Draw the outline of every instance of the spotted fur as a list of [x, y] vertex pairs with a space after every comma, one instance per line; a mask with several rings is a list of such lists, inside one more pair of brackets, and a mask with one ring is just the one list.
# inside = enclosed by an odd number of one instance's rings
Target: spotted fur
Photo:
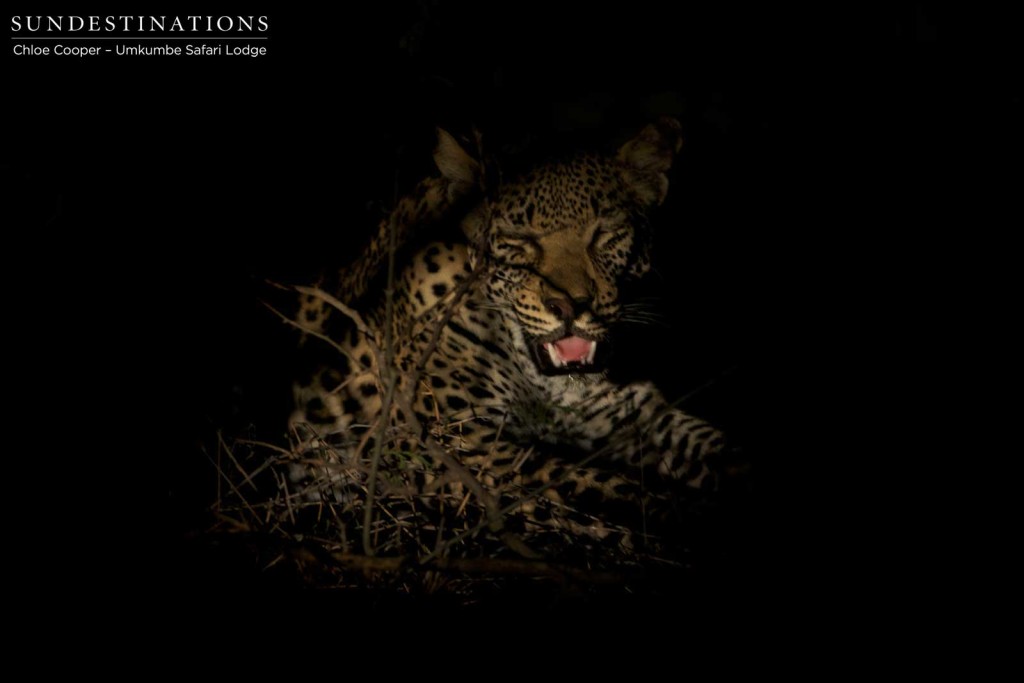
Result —
[[[361, 308], [365, 325], [338, 334], [329, 323], [346, 318], [328, 301], [311, 293], [305, 297], [298, 321], [317, 336], [338, 345], [331, 361], [297, 385], [293, 427], [310, 442], [344, 436], [378, 420], [385, 390], [379, 367], [389, 339], [397, 372], [397, 393], [412, 392], [417, 422], [493, 491], [514, 478], [523, 492], [552, 483], [541, 500], [571, 506], [580, 501], [638, 501], [644, 498], [643, 475], [700, 489], [715, 489], [721, 474], [715, 463], [725, 444], [721, 433], [702, 420], [670, 406], [652, 382], [617, 385], [608, 379], [603, 365], [610, 343], [610, 325], [622, 315], [621, 285], [649, 271], [649, 214], [667, 196], [667, 172], [681, 144], [678, 123], [668, 118], [646, 128], [613, 156], [584, 155], [538, 167], [513, 182], [484, 188], [480, 164], [444, 131], [434, 156], [442, 175], [423, 182], [386, 220], [363, 259], [342, 275], [334, 295], [349, 304], [361, 297], [392, 246], [403, 244], [413, 228], [419, 231], [445, 217], [459, 216], [462, 240], [430, 243], [401, 265], [392, 301], [390, 338], [386, 299]], [[544, 524], [552, 516], [546, 506], [525, 495], [522, 509]]]

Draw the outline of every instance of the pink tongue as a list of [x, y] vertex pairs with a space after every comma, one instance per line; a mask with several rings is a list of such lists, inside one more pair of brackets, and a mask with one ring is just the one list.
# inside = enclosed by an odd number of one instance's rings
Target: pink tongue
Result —
[[590, 350], [591, 342], [575, 336], [571, 336], [554, 342], [554, 345], [558, 351], [562, 359], [566, 361], [582, 361], [588, 354]]

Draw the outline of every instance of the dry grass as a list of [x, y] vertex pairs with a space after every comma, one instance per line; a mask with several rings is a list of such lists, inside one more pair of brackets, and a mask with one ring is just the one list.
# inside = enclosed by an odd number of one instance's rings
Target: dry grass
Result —
[[[218, 493], [211, 510], [214, 521], [209, 534], [245, 536], [259, 544], [265, 569], [286, 567], [307, 586], [360, 589], [376, 583], [412, 593], [454, 592], [470, 598], [479, 586], [506, 577], [528, 577], [564, 584], [618, 585], [638, 575], [640, 556], [615, 543], [603, 548], [591, 538], [578, 536], [567, 529], [532, 525], [519, 514], [525, 505], [557, 506], [543, 497], [541, 488], [526, 492], [514, 483], [492, 491], [441, 445], [441, 439], [433, 443], [399, 444], [399, 436], [408, 436], [407, 428], [389, 428], [392, 436], [378, 449], [366, 439], [354, 439], [347, 444], [310, 446], [296, 440], [288, 447], [240, 438], [229, 443], [220, 437], [209, 458], [218, 475]], [[377, 473], [374, 494], [368, 485], [376, 461]]]
[[[352, 427], [343, 437], [319, 438], [310, 430], [295, 431], [284, 444], [218, 437], [207, 455], [219, 478], [210, 535], [240, 535], [256, 540], [265, 569], [286, 567], [305, 584], [321, 587], [359, 588], [378, 583], [411, 592], [455, 592], [470, 599], [479, 586], [509, 577], [524, 577], [566, 585], [615, 585], [637, 576], [644, 556], [629, 546], [634, 534], [545, 498], [544, 492], [568, 480], [572, 471], [528, 490], [517, 480], [495, 483], [462, 463], [457, 453], [461, 423], [449, 423], [439, 412], [423, 425], [413, 409], [416, 391], [429, 390], [419, 376], [436, 347], [440, 332], [474, 279], [464, 281], [447, 310], [440, 315], [430, 342], [412, 373], [401, 386], [394, 374], [393, 341], [386, 335], [379, 344], [376, 333], [357, 312], [324, 291], [305, 287], [295, 288], [300, 294], [316, 296], [347, 317], [367, 336], [379, 367], [384, 406], [375, 424]], [[542, 507], [549, 522], [541, 525], [523, 512]], [[601, 528], [602, 542], [588, 534], [588, 520]], [[604, 454], [597, 452], [576, 462], [581, 467]]]

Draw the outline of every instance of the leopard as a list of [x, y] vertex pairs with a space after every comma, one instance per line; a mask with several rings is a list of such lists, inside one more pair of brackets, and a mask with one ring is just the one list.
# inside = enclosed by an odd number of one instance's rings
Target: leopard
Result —
[[[322, 358], [295, 383], [290, 429], [310, 452], [326, 443], [362, 443], [385, 418], [410, 449], [429, 441], [428, 455], [461, 475], [448, 481], [490, 501], [492, 512], [511, 498], [532, 526], [560, 525], [574, 532], [602, 538], [614, 526], [603, 513], [627, 503], [645, 507], [653, 496], [713, 495], [730, 476], [730, 448], [721, 430], [671, 404], [652, 381], [614, 382], [609, 374], [615, 324], [629, 308], [620, 292], [651, 271], [654, 215], [668, 195], [670, 170], [683, 145], [680, 122], [663, 116], [610, 153], [583, 153], [544, 162], [508, 179], [495, 171], [474, 143], [438, 128], [433, 160], [438, 171], [398, 201], [354, 264], [300, 292], [295, 324], [303, 330], [303, 345], [319, 347]], [[385, 270], [388, 274], [381, 292], [371, 295]]]

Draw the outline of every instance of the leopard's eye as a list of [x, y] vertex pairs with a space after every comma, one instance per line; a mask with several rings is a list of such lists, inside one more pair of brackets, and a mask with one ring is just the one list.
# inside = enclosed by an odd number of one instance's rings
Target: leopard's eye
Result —
[[532, 239], [500, 237], [494, 241], [494, 256], [503, 262], [520, 265], [525, 265], [535, 262], [539, 249]]
[[597, 252], [610, 251], [614, 249], [632, 236], [633, 232], [631, 227], [627, 226], [622, 226], [607, 230], [599, 230], [594, 236], [591, 247], [593, 251]]

